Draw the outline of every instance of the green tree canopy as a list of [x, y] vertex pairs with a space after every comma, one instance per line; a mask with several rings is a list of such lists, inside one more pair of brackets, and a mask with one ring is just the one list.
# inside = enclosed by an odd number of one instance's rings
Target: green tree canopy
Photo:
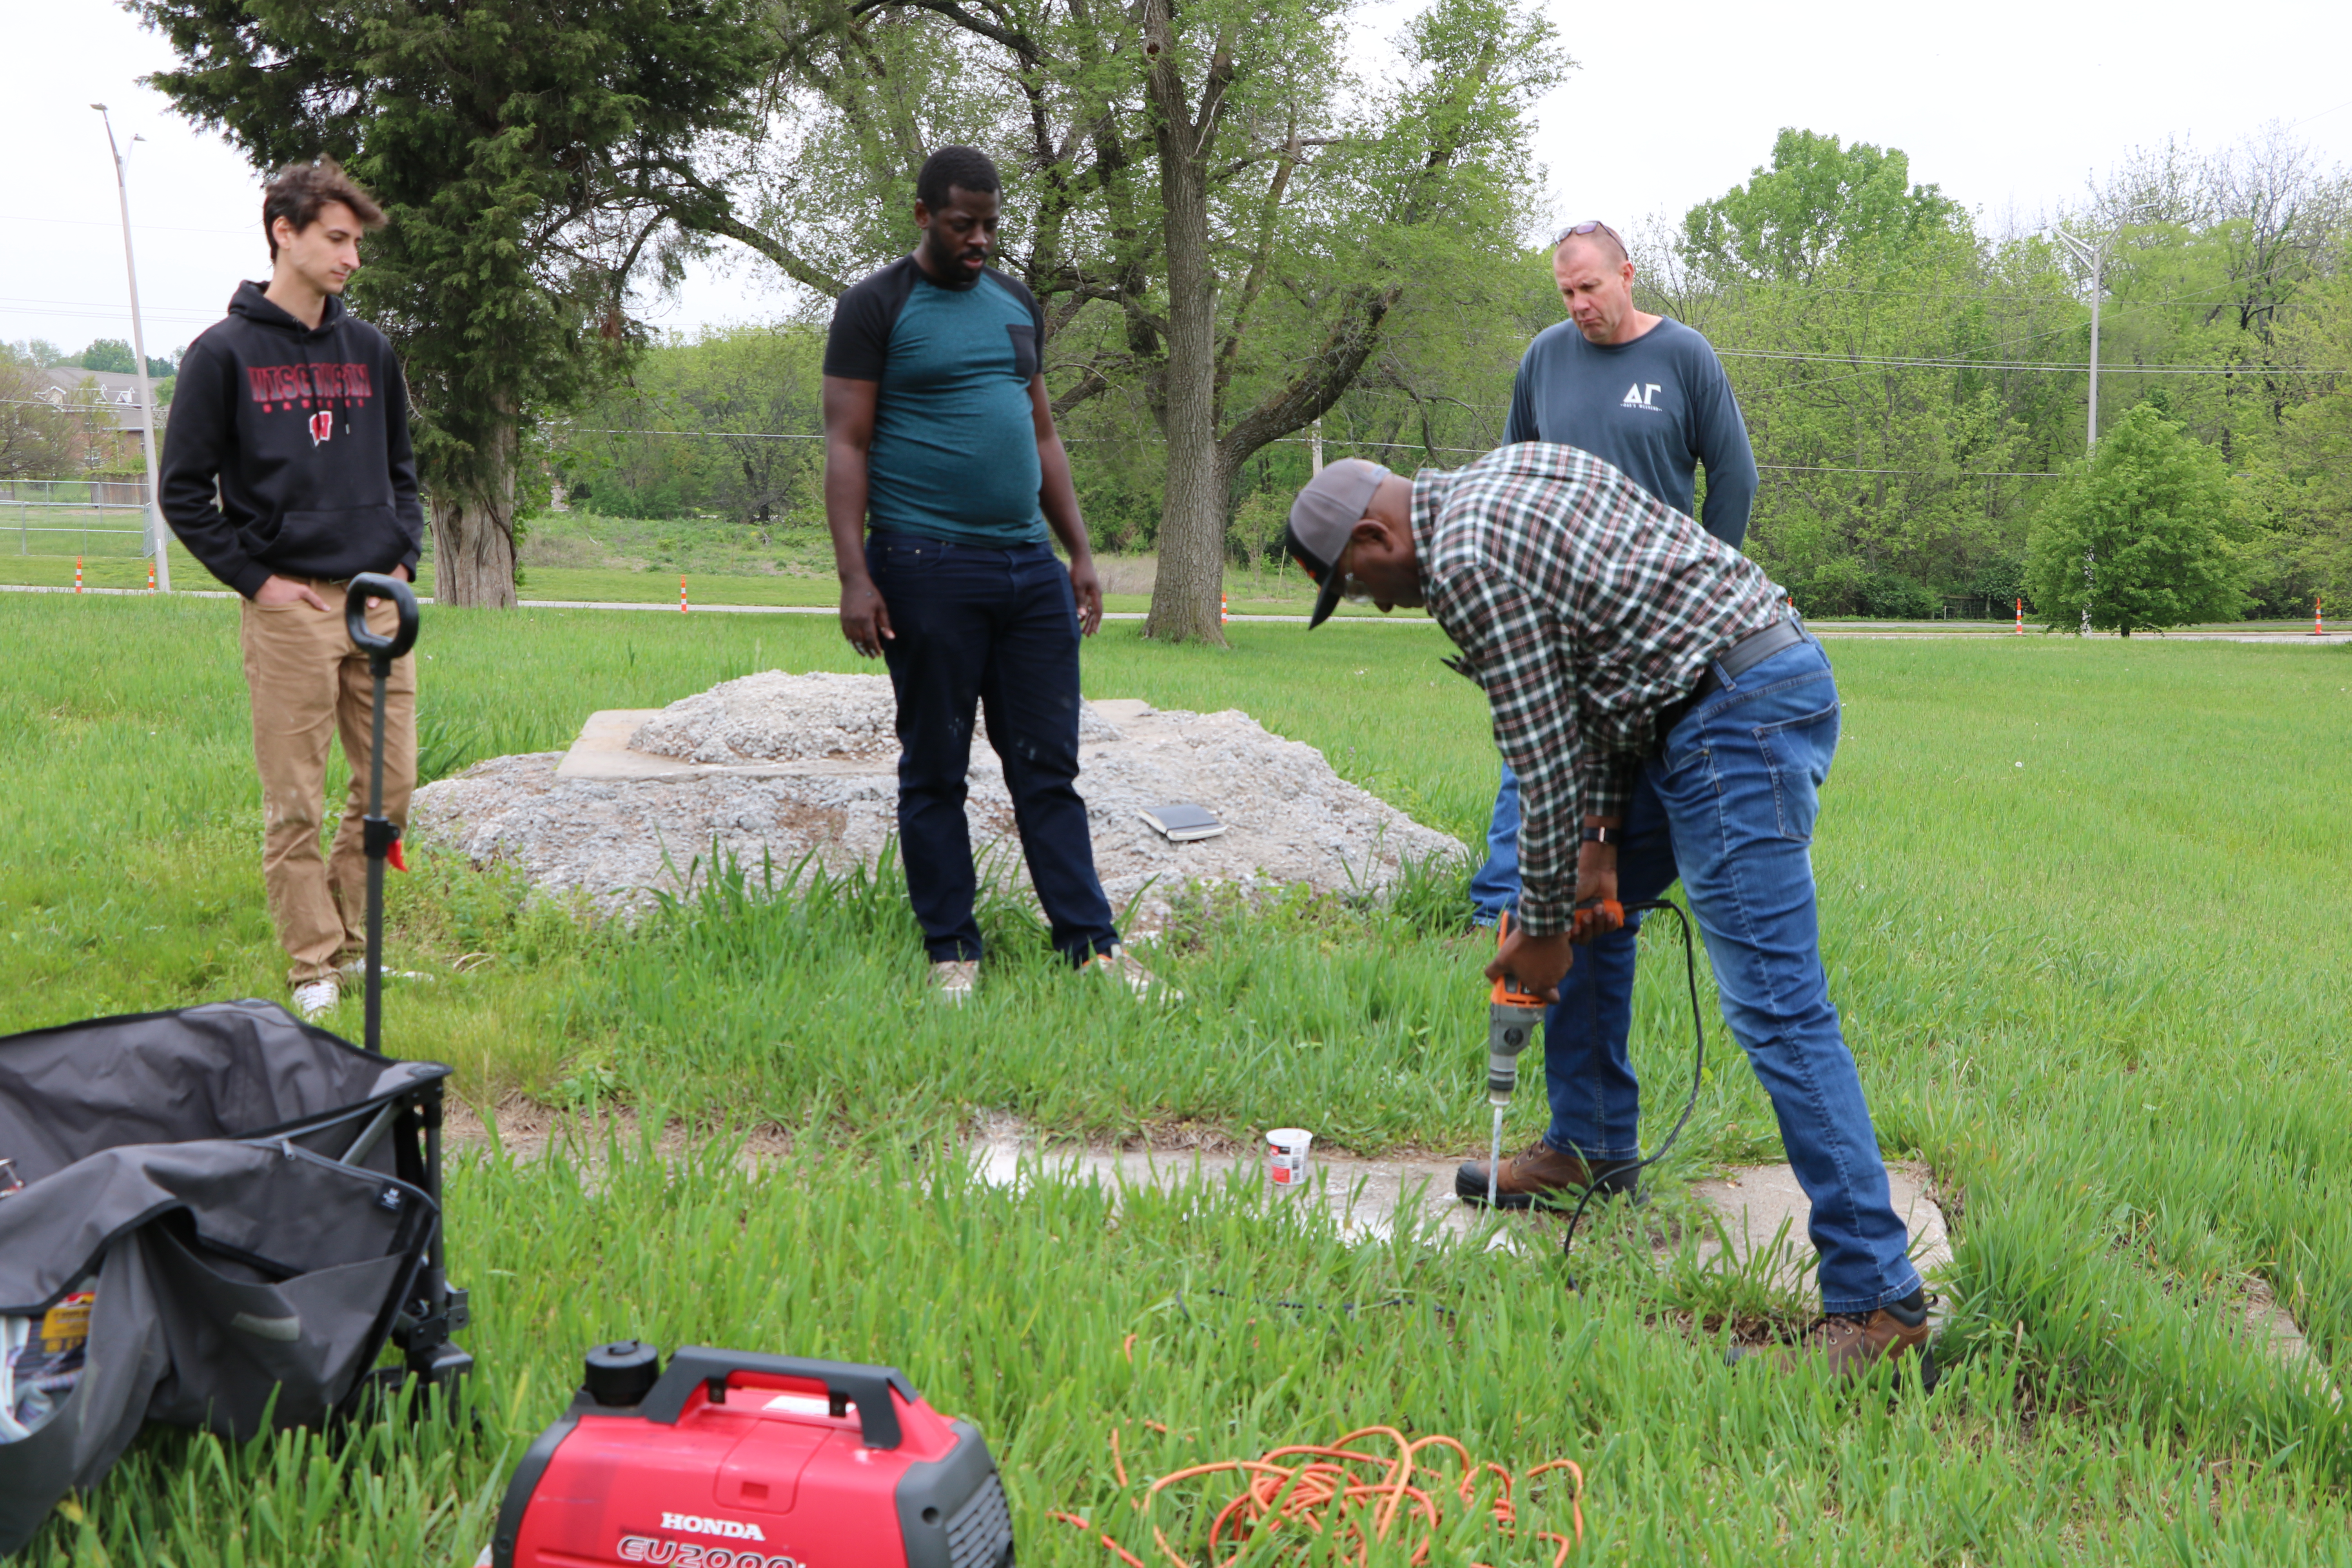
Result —
[[1748, 182], [1690, 210], [1683, 222], [1682, 248], [1689, 260], [1717, 280], [1811, 280], [1832, 258], [1864, 251], [1901, 251], [1954, 223], [1960, 210], [1934, 185], [1912, 185], [1906, 154], [1860, 142], [1844, 146], [1836, 136], [1790, 128], [1780, 132], [1769, 165], [1755, 168]]
[[822, 459], [820, 395], [824, 333], [812, 324], [707, 329], [694, 339], [662, 344], [635, 363], [626, 380], [587, 406], [563, 435], [560, 463], [575, 497], [606, 514], [654, 517], [711, 506], [743, 522], [773, 523], [803, 503], [821, 526], [821, 500], [815, 479]]
[[517, 467], [538, 416], [577, 402], [630, 354], [641, 336], [625, 309], [629, 283], [678, 228], [709, 227], [725, 202], [696, 177], [692, 163], [701, 138], [737, 119], [759, 79], [762, 45], [752, 0], [617, 0], [589, 6], [548, 0], [466, 0], [389, 7], [364, 0], [128, 0], [129, 6], [166, 35], [184, 65], [151, 79], [192, 120], [224, 131], [261, 170], [329, 153], [341, 159], [387, 210], [389, 226], [365, 242], [354, 300], [398, 344], [416, 402], [420, 472], [433, 498], [437, 597], [450, 604], [512, 605]]
[[101, 339], [91, 342], [74, 362], [79, 367], [91, 372], [131, 374], [136, 369], [136, 360], [131, 344], [123, 340]]
[[2033, 524], [2029, 544], [2028, 580], [2036, 612], [2052, 626], [2090, 626], [2123, 634], [2235, 616], [2243, 610], [2242, 567], [2233, 548], [2235, 503], [2226, 466], [2219, 453], [2150, 404], [2131, 408], [2104, 437], [2094, 455], [2076, 463], [2053, 486]]
[[14, 346], [0, 345], [0, 479], [68, 477], [78, 470], [98, 405], [88, 393], [71, 394], [61, 405], [53, 405], [43, 394], [53, 392], [45, 380], [32, 374], [39, 365], [26, 363], [31, 357]]
[[929, 147], [959, 140], [993, 152], [1006, 179], [1006, 266], [1027, 281], [1047, 311], [1046, 372], [1058, 413], [1116, 401], [1150, 419], [1161, 485], [1151, 637], [1222, 641], [1217, 605], [1227, 521], [1244, 462], [1332, 409], [1369, 366], [1380, 366], [1404, 396], [1425, 353], [1381, 359], [1391, 319], [1423, 302], [1472, 314], [1520, 260], [1533, 185], [1527, 112], [1565, 68], [1540, 13], [1517, 0], [1432, 0], [1404, 25], [1391, 66], [1360, 76], [1348, 63], [1352, 0], [1141, 0], [1127, 9], [1073, 0], [873, 0], [820, 15], [788, 52], [793, 95], [743, 156], [744, 178], [762, 195], [752, 220], [728, 231], [824, 296], [909, 246], [912, 175]]

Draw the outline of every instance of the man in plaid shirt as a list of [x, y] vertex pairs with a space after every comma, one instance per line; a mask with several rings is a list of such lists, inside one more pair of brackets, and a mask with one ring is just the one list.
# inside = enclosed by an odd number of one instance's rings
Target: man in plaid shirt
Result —
[[[1293, 504], [1286, 546], [1321, 589], [1312, 625], [1349, 595], [1390, 607], [1425, 605], [1462, 652], [1455, 665], [1487, 692], [1498, 749], [1519, 776], [1524, 804], [1519, 917], [1489, 969], [1556, 1003], [1579, 937], [1596, 933], [1579, 904], [1656, 900], [1678, 877], [1707, 946], [1727, 1021], [1771, 1098], [1792, 1168], [1810, 1199], [1824, 1313], [1800, 1349], [1843, 1373], [1916, 1352], [1928, 1382], [1927, 1295], [1908, 1254], [1855, 1067], [1826, 990], [1808, 846], [1839, 729], [1839, 705], [1829, 663], [1759, 566], [1595, 458], [1568, 446], [1509, 445], [1452, 473], [1426, 469], [1410, 481], [1359, 458], [1330, 465]], [[1563, 1028], [1556, 1016], [1546, 1032], [1553, 1121], [1543, 1141], [1496, 1173], [1498, 1191], [1522, 1205], [1587, 1187], [1632, 1193], [1639, 1160], [1638, 1089], [1619, 1029]], [[1643, 881], [1619, 887], [1618, 851], [1630, 842]], [[1459, 1185], [1484, 1197], [1484, 1163], [1463, 1167]]]

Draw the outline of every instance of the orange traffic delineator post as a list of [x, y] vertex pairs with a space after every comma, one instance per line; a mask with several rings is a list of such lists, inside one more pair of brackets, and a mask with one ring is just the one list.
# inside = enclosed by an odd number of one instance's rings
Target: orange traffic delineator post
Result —
[[1229, 621], [1228, 604], [1228, 596], [1221, 593], [1220, 605], [1220, 623], [1222, 626]]
[[147, 590], [152, 593], [156, 591], [155, 570], [152, 558], [147, 564]]
[[83, 579], [83, 563], [81, 556], [77, 556], [74, 581], [74, 592], [78, 595], [84, 593]]
[[2315, 627], [2313, 635], [2318, 637], [2325, 637], [2323, 607], [2324, 604], [2324, 595], [2315, 595]]
[[2016, 635], [2022, 635], [2022, 602], [2021, 597], [2016, 600], [2016, 616], [2015, 631]]
[[681, 613], [687, 613], [688, 609], [687, 588], [687, 577], [682, 574], [680, 580], [680, 600], [679, 606]]

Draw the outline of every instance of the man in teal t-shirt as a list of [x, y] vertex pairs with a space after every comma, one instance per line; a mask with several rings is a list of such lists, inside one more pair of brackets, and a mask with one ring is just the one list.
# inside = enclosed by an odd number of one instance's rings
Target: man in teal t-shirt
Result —
[[[1157, 983], [1121, 945], [1093, 860], [1086, 804], [1078, 793], [1079, 638], [1099, 626], [1102, 600], [1067, 464], [1039, 369], [1045, 320], [1031, 290], [987, 264], [998, 226], [1002, 188], [994, 163], [974, 148], [949, 146], [933, 153], [919, 174], [914, 216], [924, 236], [916, 250], [850, 288], [836, 305], [824, 365], [826, 510], [841, 582], [843, 633], [860, 654], [885, 658], [898, 700], [900, 851], [939, 995], [956, 1002], [971, 994], [982, 952], [965, 796], [975, 711], [984, 709], [989, 739], [1002, 762], [1027, 867], [1056, 947], [1075, 966], [1116, 976], [1142, 994]], [[1049, 542], [1049, 530], [1070, 557], [1065, 571]]]

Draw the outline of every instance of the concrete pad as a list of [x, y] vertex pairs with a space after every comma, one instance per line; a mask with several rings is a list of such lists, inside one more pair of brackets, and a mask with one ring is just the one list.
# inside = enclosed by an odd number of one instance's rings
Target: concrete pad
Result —
[[1420, 1160], [1370, 1160], [1312, 1152], [1307, 1187], [1277, 1191], [1267, 1182], [1265, 1160], [1258, 1154], [1192, 1150], [1097, 1150], [1041, 1147], [1016, 1133], [1001, 1131], [973, 1148], [974, 1173], [989, 1184], [1016, 1190], [1033, 1175], [1070, 1182], [1095, 1181], [1114, 1191], [1136, 1187], [1168, 1192], [1191, 1184], [1242, 1180], [1262, 1189], [1270, 1204], [1319, 1205], [1330, 1213], [1343, 1237], [1353, 1242], [1383, 1242], [1395, 1237], [1399, 1214], [1434, 1226], [1449, 1238], [1482, 1242], [1489, 1249], [1520, 1245], [1531, 1238], [1545, 1245], [1550, 1234], [1519, 1215], [1490, 1217], [1458, 1200], [1453, 1190], [1456, 1162]]
[[[1722, 1178], [1696, 1184], [1692, 1191], [1721, 1221], [1722, 1234], [1701, 1237], [1699, 1250], [1702, 1262], [1742, 1271], [1763, 1268], [1775, 1285], [1812, 1295], [1819, 1293], [1813, 1274], [1818, 1256], [1809, 1239], [1810, 1204], [1790, 1166], [1780, 1164], [1735, 1167]], [[1893, 1205], [1910, 1231], [1912, 1261], [1930, 1283], [1951, 1270], [1952, 1254], [1942, 1212], [1927, 1194], [1930, 1176], [1924, 1167], [1897, 1162], [1887, 1166]]]
[[[1098, 1181], [1108, 1188], [1146, 1187], [1167, 1192], [1189, 1183], [1241, 1179], [1265, 1189], [1270, 1201], [1318, 1203], [1330, 1211], [1343, 1236], [1357, 1241], [1384, 1241], [1395, 1236], [1399, 1213], [1409, 1213], [1447, 1237], [1496, 1247], [1557, 1246], [1560, 1221], [1555, 1216], [1518, 1214], [1492, 1215], [1460, 1201], [1453, 1190], [1457, 1161], [1362, 1159], [1314, 1152], [1310, 1189], [1279, 1194], [1265, 1182], [1265, 1162], [1257, 1154], [1200, 1151], [1043, 1149], [1016, 1131], [1002, 1129], [973, 1149], [974, 1172], [989, 1184], [1014, 1189], [1033, 1174], [1063, 1181]], [[1761, 1258], [1776, 1284], [1795, 1293], [1818, 1294], [1813, 1277], [1816, 1255], [1806, 1235], [1810, 1206], [1788, 1165], [1738, 1167], [1722, 1179], [1696, 1184], [1693, 1190], [1721, 1226], [1700, 1238], [1700, 1258], [1707, 1267], [1754, 1268]], [[1927, 1173], [1917, 1166], [1894, 1165], [1888, 1169], [1895, 1207], [1910, 1226], [1914, 1261], [1930, 1280], [1948, 1270], [1953, 1258], [1941, 1212], [1927, 1194]]]
[[2302, 1375], [2313, 1390], [2340, 1410], [2345, 1403], [2341, 1393], [2328, 1374], [2325, 1362], [2315, 1355], [2293, 1315], [2277, 1300], [2268, 1281], [2257, 1276], [2250, 1280], [2242, 1306], [2246, 1330], [2258, 1347], [2266, 1351], [2284, 1367]]
[[877, 773], [873, 762], [825, 757], [707, 763], [634, 750], [628, 742], [641, 724], [663, 712], [662, 709], [598, 710], [590, 716], [555, 771], [558, 782], [623, 782], [675, 783], [722, 777], [748, 779], [863, 777]]

